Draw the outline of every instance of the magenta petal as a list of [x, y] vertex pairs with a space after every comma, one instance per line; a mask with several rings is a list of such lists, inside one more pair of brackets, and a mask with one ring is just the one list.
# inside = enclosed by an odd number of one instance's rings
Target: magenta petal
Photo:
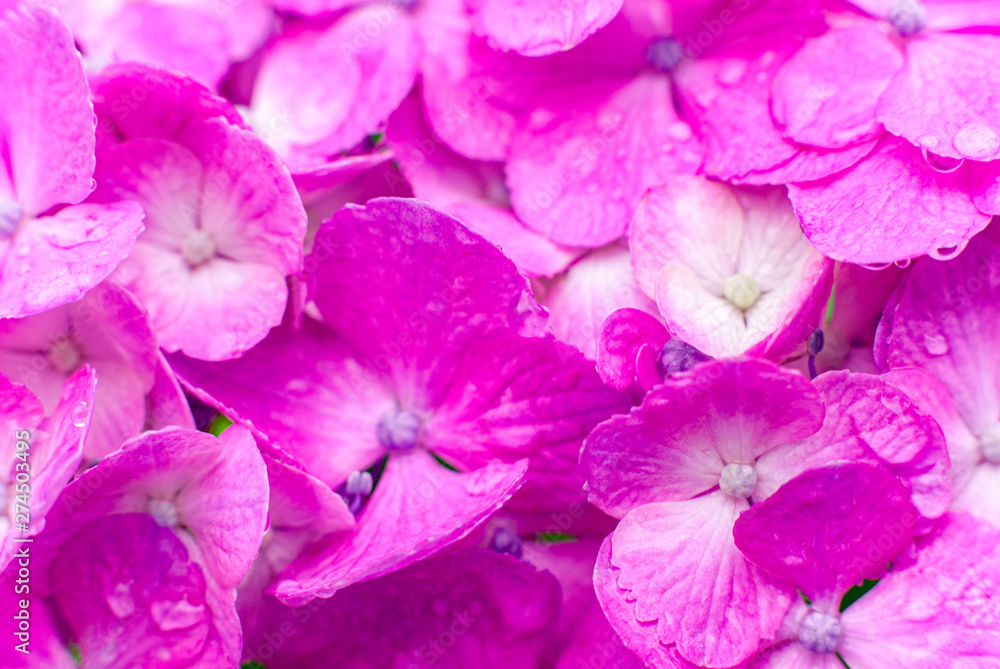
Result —
[[377, 578], [434, 555], [466, 535], [496, 512], [522, 484], [527, 467], [526, 459], [510, 464], [494, 463], [470, 473], [453, 472], [440, 465], [427, 450], [418, 449], [413, 452], [390, 456], [374, 493], [361, 513], [355, 532], [335, 535], [305, 551], [283, 571], [270, 591], [288, 605], [302, 605], [317, 597], [329, 597], [339, 590], [355, 582]]
[[759, 359], [708, 362], [689, 372], [674, 375], [645, 395], [642, 405], [626, 416], [615, 416], [595, 428], [585, 442], [580, 461], [589, 483], [590, 501], [609, 514], [619, 517], [637, 506], [661, 501], [688, 499], [716, 487], [723, 467], [730, 462], [750, 463], [769, 450], [815, 433], [823, 421], [823, 407], [815, 388], [800, 375]]
[[[551, 574], [511, 557], [482, 552], [455, 554], [425, 561], [384, 577], [360, 583], [338, 592], [334, 599], [313, 602], [302, 608], [289, 608], [271, 599], [262, 611], [265, 622], [258, 635], [247, 636], [248, 657], [264, 659], [269, 669], [320, 669], [324, 667], [350, 668], [432, 666], [442, 669], [463, 669], [490, 666], [507, 669], [531, 669], [542, 666], [551, 642], [550, 632], [559, 616], [559, 584]], [[294, 638], [281, 632], [287, 629], [295, 630]], [[278, 637], [285, 643], [272, 643]]]
[[0, 279], [0, 317], [13, 318], [35, 314], [79, 299], [88, 291], [106, 278], [130, 252], [143, 228], [143, 211], [137, 202], [119, 202], [111, 204], [82, 204], [64, 208], [54, 215], [24, 221], [3, 261], [2, 275]]
[[766, 500], [754, 505], [737, 520], [734, 529], [735, 543], [746, 557], [778, 578], [801, 589], [815, 604], [837, 607], [842, 594], [865, 579], [879, 579], [898, 552], [912, 540], [916, 511], [909, 499], [909, 493], [888, 468], [860, 463], [844, 463], [807, 471], [784, 485]]
[[627, 308], [617, 310], [607, 317], [602, 326], [598, 343], [597, 360], [597, 369], [603, 381], [609, 385], [620, 390], [628, 388], [636, 378], [637, 366], [637, 355], [642, 345], [650, 345], [655, 352], [659, 352], [670, 336], [664, 327], [657, 319], [645, 312], [637, 309]]
[[907, 259], [933, 252], [945, 253], [944, 249], [962, 246], [989, 222], [989, 217], [979, 212], [971, 201], [969, 169], [964, 166], [951, 173], [938, 173], [926, 161], [919, 150], [905, 141], [886, 135], [869, 156], [848, 170], [818, 181], [789, 185], [789, 196], [802, 221], [803, 232], [819, 251], [834, 259], [864, 264], [876, 264]]
[[459, 222], [419, 201], [379, 197], [363, 207], [348, 204], [319, 230], [311, 256], [305, 261], [312, 294], [326, 323], [351, 345], [366, 374], [393, 378], [400, 397], [406, 402], [428, 403], [422, 395], [429, 381], [448, 382], [466, 347], [482, 333], [495, 327], [510, 327], [529, 335], [542, 331], [542, 310], [530, 294], [526, 280], [518, 274], [513, 263], [490, 243], [465, 229]]
[[907, 64], [885, 92], [878, 105], [878, 115], [888, 131], [905, 138], [915, 145], [941, 156], [986, 161], [1000, 158], [1000, 113], [995, 92], [1000, 86], [1000, 76], [992, 65], [1000, 56], [1000, 36], [927, 32], [910, 41], [906, 46]]
[[716, 491], [691, 500], [649, 504], [635, 508], [625, 516], [613, 534], [611, 564], [619, 568], [618, 587], [629, 591], [628, 600], [635, 600], [634, 616], [643, 622], [657, 621], [656, 633], [662, 644], [676, 643], [679, 654], [692, 663], [717, 667], [730, 667], [744, 660], [756, 651], [761, 641], [773, 638], [790, 603], [793, 589], [778, 584], [745, 559], [736, 547], [732, 535], [733, 522], [749, 507], [746, 501]]
[[669, 78], [650, 74], [625, 82], [594, 82], [577, 89], [561, 91], [545, 106], [535, 110], [514, 137], [506, 171], [513, 209], [527, 225], [562, 245], [599, 247], [621, 237], [643, 193], [674, 173], [695, 173], [701, 162], [701, 148], [688, 125], [679, 118], [672, 104]]
[[171, 363], [185, 385], [202, 400], [237, 421], [244, 422], [256, 432], [262, 441], [291, 454], [306, 466], [308, 472], [335, 490], [352, 472], [370, 468], [385, 452], [377, 440], [376, 427], [381, 416], [396, 404], [389, 388], [368, 374], [350, 356], [343, 342], [314, 320], [306, 318], [299, 332], [286, 325], [277, 328], [263, 341], [242, 357], [230, 361], [207, 363], [176, 355], [170, 356]]
[[[41, 598], [36, 598], [28, 605], [29, 631], [25, 633], [19, 630], [19, 622], [14, 616], [21, 611], [21, 602], [28, 602], [23, 597], [24, 593], [18, 593], [18, 589], [23, 589], [24, 584], [17, 584], [19, 566], [16, 562], [0, 575], [0, 612], [2, 618], [0, 633], [11, 641], [0, 647], [0, 663], [6, 669], [75, 669], [79, 666], [65, 644], [57, 622], [55, 612], [49, 602]], [[23, 646], [19, 634], [24, 634], [28, 643]]]
[[96, 520], [59, 551], [52, 565], [51, 581], [54, 598], [81, 652], [96, 667], [131, 666], [161, 667], [170, 664], [200, 669], [235, 665], [238, 661], [242, 637], [231, 594], [221, 591], [211, 578], [205, 574], [172, 529], [157, 526], [151, 517], [140, 514], [122, 514]]
[[783, 127], [786, 135], [797, 142], [818, 147], [844, 148], [879, 137], [883, 132], [875, 113], [876, 104], [895, 73], [903, 66], [903, 54], [878, 24], [870, 21], [859, 21], [846, 27], [833, 28], [823, 35], [808, 41], [779, 71], [774, 80], [772, 109], [776, 122]]
[[[968, 667], [989, 667], [1000, 654], [1000, 600], [983, 590], [984, 584], [994, 582], [1000, 574], [1000, 535], [994, 527], [961, 514], [948, 515], [939, 532], [921, 543], [916, 564], [908, 568], [891, 572], [872, 590], [847, 609], [842, 616], [842, 632], [838, 650], [851, 667], [897, 669], [937, 669], [945, 658]], [[884, 658], [876, 664], [868, 660], [875, 657]]]
[[969, 166], [972, 177], [972, 192], [973, 200], [979, 210], [984, 214], [995, 215], [1000, 214], [1000, 161], [993, 161], [989, 163], [973, 163]]
[[476, 33], [489, 38], [491, 45], [503, 51], [513, 50], [528, 56], [542, 56], [570, 49], [607, 24], [621, 9], [624, 0], [587, 0], [568, 4], [562, 0], [476, 0], [470, 3], [473, 8], [472, 25]]
[[73, 38], [65, 24], [49, 8], [30, 3], [7, 2], [0, 20], [0, 32], [8, 36], [0, 45], [0, 90], [6, 91], [0, 118], [0, 144], [5, 145], [5, 156], [0, 157], [0, 169], [8, 170], [15, 186], [14, 199], [29, 217], [35, 216], [58, 204], [77, 204], [89, 194], [94, 166], [94, 118], [81, 58], [74, 45]]

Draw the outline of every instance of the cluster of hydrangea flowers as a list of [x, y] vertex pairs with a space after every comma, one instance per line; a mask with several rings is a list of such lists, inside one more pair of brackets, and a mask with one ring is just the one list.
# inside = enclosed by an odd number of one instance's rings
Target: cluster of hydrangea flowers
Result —
[[0, 0], [0, 666], [37, 668], [652, 669], [987, 669], [1000, 663], [1000, 226], [1000, 32], [1000, 3], [984, 0]]

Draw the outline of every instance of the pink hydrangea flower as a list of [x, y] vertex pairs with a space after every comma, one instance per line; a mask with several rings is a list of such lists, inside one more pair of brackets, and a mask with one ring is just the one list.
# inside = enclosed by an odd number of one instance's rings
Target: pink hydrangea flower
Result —
[[182, 350], [190, 356], [214, 360], [234, 357], [260, 341], [272, 327], [280, 323], [287, 301], [286, 277], [301, 270], [306, 215], [286, 167], [263, 142], [241, 126], [239, 116], [231, 106], [188, 78], [138, 65], [112, 66], [94, 80], [96, 107], [103, 126], [107, 128], [98, 156], [96, 202], [128, 197], [140, 201], [146, 212], [146, 230], [115, 276], [146, 307], [161, 346], [168, 351]]
[[109, 201], [105, 204], [80, 204], [93, 189], [95, 135], [93, 110], [82, 63], [68, 28], [50, 11], [33, 3], [5, 0], [0, 18], [0, 88], [8, 92], [0, 118], [0, 143], [4, 148], [0, 160], [0, 318], [13, 318], [38, 313], [77, 299], [108, 276], [128, 254], [142, 229], [142, 210], [136, 202]]
[[[582, 477], [575, 463], [580, 443], [590, 427], [625, 406], [624, 398], [606, 388], [580, 354], [543, 336], [544, 314], [511, 262], [486, 241], [421, 202], [387, 198], [372, 201], [365, 207], [347, 206], [321, 228], [308, 263], [311, 293], [323, 322], [306, 316], [299, 330], [288, 323], [240, 360], [207, 366], [174, 356], [172, 363], [190, 388], [229, 415], [248, 422], [276, 447], [291, 453], [313, 476], [346, 495], [371, 495], [360, 512], [357, 531], [310, 548], [288, 567], [275, 591], [285, 601], [306, 601], [317, 595], [326, 596], [354, 581], [387, 573], [442, 549], [487, 519], [522, 486], [529, 458], [528, 483], [518, 503], [539, 508], [560, 507], [582, 499]], [[434, 458], [439, 457], [459, 471], [449, 471]]]
[[630, 226], [629, 242], [636, 278], [641, 289], [656, 300], [669, 332], [712, 358], [745, 354], [763, 356], [779, 361], [802, 348], [809, 334], [818, 326], [833, 281], [833, 262], [819, 254], [801, 233], [799, 223], [784, 192], [776, 188], [739, 188], [693, 176], [680, 175], [671, 177], [644, 197]]
[[609, 555], [597, 570], [611, 573], [601, 602], [627, 647], [646, 659], [658, 653], [675, 654], [696, 665], [730, 667], [748, 658], [761, 643], [775, 638], [793, 592], [744, 560], [733, 542], [732, 527], [739, 515], [805, 470], [843, 459], [888, 464], [910, 489], [925, 524], [942, 514], [950, 500], [948, 464], [942, 437], [934, 421], [918, 411], [906, 397], [872, 376], [826, 373], [814, 385], [797, 374], [759, 359], [708, 362], [657, 385], [628, 416], [617, 416], [596, 427], [585, 442], [580, 461], [588, 479], [590, 501], [622, 521], [607, 541]]

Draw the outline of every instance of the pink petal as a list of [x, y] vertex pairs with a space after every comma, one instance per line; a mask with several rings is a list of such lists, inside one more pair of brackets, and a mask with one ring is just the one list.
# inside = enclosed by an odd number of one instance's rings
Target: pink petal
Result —
[[723, 465], [734, 462], [751, 464], [766, 451], [813, 434], [821, 426], [823, 411], [820, 399], [811, 384], [801, 376], [759, 359], [708, 362], [689, 372], [673, 375], [646, 395], [641, 406], [626, 416], [615, 416], [595, 428], [585, 442], [580, 462], [588, 478], [590, 501], [609, 514], [619, 517], [641, 504], [690, 498], [718, 486]]
[[105, 279], [129, 253], [143, 229], [143, 211], [137, 202], [126, 201], [109, 204], [82, 204], [64, 208], [54, 215], [23, 221], [4, 260], [0, 285], [0, 317], [15, 318], [38, 313], [80, 299], [85, 293]]
[[89, 194], [94, 166], [94, 118], [81, 58], [75, 47], [69, 29], [47, 8], [27, 3], [7, 2], [0, 23], [0, 31], [10, 37], [0, 45], [0, 89], [6, 91], [0, 139], [6, 146], [6, 166], [13, 178], [15, 199], [29, 217], [36, 216], [57, 204], [77, 204]]
[[[283, 38], [265, 58], [255, 84], [252, 105], [257, 124], [270, 131], [268, 140], [294, 168], [326, 162], [326, 158], [354, 146], [379, 127], [410, 92], [418, 71], [421, 49], [411, 17], [385, 6], [374, 6], [351, 11], [322, 32], [294, 32]], [[316, 82], [328, 82], [327, 86], [317, 86]]]
[[657, 636], [662, 644], [676, 643], [681, 656], [694, 664], [726, 667], [739, 663], [755, 652], [761, 641], [773, 638], [789, 605], [793, 591], [790, 587], [778, 585], [744, 558], [733, 542], [732, 529], [736, 518], [749, 507], [744, 501], [717, 491], [691, 500], [649, 504], [635, 508], [625, 516], [613, 535], [611, 563], [619, 568], [618, 587], [630, 591], [628, 598], [635, 599], [635, 618], [644, 622], [657, 621]]
[[535, 110], [515, 136], [506, 169], [512, 207], [528, 226], [550, 237], [553, 241], [571, 246], [602, 246], [622, 236], [645, 190], [664, 181], [671, 174], [696, 172], [701, 162], [700, 146], [687, 124], [680, 120], [672, 105], [669, 78], [650, 74], [625, 82], [593, 82], [576, 89], [562, 91], [544, 107]]
[[543, 56], [572, 48], [608, 23], [622, 7], [623, 0], [587, 0], [569, 5], [561, 0], [546, 0], [542, 2], [489, 0], [475, 0], [469, 3], [473, 7], [472, 22], [476, 34], [489, 38], [492, 47], [505, 51], [512, 50], [528, 56]]
[[908, 143], [887, 135], [869, 156], [845, 172], [813, 182], [789, 185], [789, 196], [802, 221], [803, 231], [818, 251], [832, 258], [862, 264], [875, 264], [908, 259], [931, 252], [961, 245], [988, 223], [989, 217], [978, 212], [971, 202], [968, 170], [964, 166], [951, 173], [939, 173], [930, 166], [918, 150]]
[[780, 68], [774, 80], [772, 110], [777, 124], [783, 128], [786, 136], [800, 143], [819, 147], [844, 148], [877, 138], [883, 133], [875, 114], [875, 107], [892, 78], [903, 65], [903, 55], [880, 25], [871, 21], [858, 21], [848, 26], [834, 28], [822, 36], [810, 40]]
[[956, 659], [959, 666], [986, 667], [1000, 654], [1000, 609], [995, 598], [983, 592], [983, 584], [994, 580], [1000, 572], [1000, 537], [996, 529], [961, 514], [948, 516], [941, 531], [923, 543], [914, 566], [893, 572], [843, 613], [839, 652], [853, 669], [928, 669], [940, 667], [942, 658]]
[[[87, 41], [88, 56], [104, 62], [136, 62], [183, 73], [213, 89], [221, 80], [229, 67], [229, 34], [219, 15], [219, 8], [187, 6], [169, 4], [124, 2], [121, 7], [102, 27], [100, 39]], [[197, 24], [198, 30], [190, 29]]]
[[602, 324], [616, 309], [635, 308], [654, 315], [659, 315], [655, 303], [641, 291], [634, 277], [628, 251], [623, 244], [615, 244], [591, 252], [573, 264], [565, 275], [553, 279], [542, 303], [550, 311], [549, 324], [558, 339], [576, 347], [590, 359], [596, 359], [598, 343]]
[[148, 515], [126, 514], [96, 520], [58, 553], [52, 567], [53, 596], [73, 638], [94, 667], [179, 665], [196, 669], [236, 665], [240, 654], [241, 633], [231, 594], [221, 590], [201, 569], [180, 540], [169, 528], [158, 527]]
[[527, 467], [525, 459], [511, 465], [495, 463], [468, 474], [453, 472], [440, 465], [427, 450], [419, 449], [412, 452], [390, 457], [373, 495], [360, 515], [356, 531], [345, 535], [337, 535], [304, 552], [284, 571], [270, 591], [288, 605], [302, 605], [317, 597], [328, 597], [350, 584], [383, 576], [438, 553], [450, 544], [462, 538], [486, 520], [508, 500], [522, 483]]
[[605, 319], [599, 337], [597, 353], [597, 366], [598, 372], [605, 383], [619, 390], [626, 390], [636, 379], [638, 350], [644, 345], [649, 345], [656, 352], [662, 350], [664, 344], [670, 337], [663, 325], [654, 317], [643, 311], [631, 308], [624, 308], [614, 312]]
[[797, 587], [817, 606], [831, 613], [837, 610], [841, 597], [851, 586], [861, 584], [862, 579], [879, 579], [896, 555], [912, 541], [916, 510], [911, 503], [909, 492], [888, 468], [859, 463], [843, 463], [807, 471], [784, 485], [767, 499], [754, 505], [735, 522], [734, 535], [736, 545], [747, 558], [779, 579]]
[[984, 214], [993, 215], [1000, 214], [1000, 161], [993, 161], [989, 163], [973, 163], [969, 166], [972, 177], [972, 194], [973, 200], [979, 210]]
[[905, 68], [892, 82], [878, 104], [878, 115], [888, 131], [905, 138], [918, 147], [945, 157], [986, 161], [1000, 158], [1000, 113], [992, 93], [1000, 84], [1000, 77], [990, 65], [1000, 58], [1000, 37], [992, 35], [955, 34], [926, 32], [917, 36], [907, 44], [907, 63]]

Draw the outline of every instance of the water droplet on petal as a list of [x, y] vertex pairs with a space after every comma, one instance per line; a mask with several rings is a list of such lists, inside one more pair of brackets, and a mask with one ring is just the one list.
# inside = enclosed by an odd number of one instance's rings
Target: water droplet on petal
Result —
[[975, 160], [989, 160], [995, 157], [1000, 149], [1000, 136], [995, 130], [980, 123], [973, 122], [964, 125], [957, 133], [953, 141], [955, 149], [964, 155]]
[[89, 403], [85, 401], [80, 401], [73, 409], [71, 413], [71, 418], [75, 427], [84, 427], [86, 426], [90, 416], [90, 407]]
[[939, 334], [927, 333], [924, 337], [924, 345], [928, 353], [932, 355], [945, 355], [949, 350], [949, 346], [945, 337]]
[[964, 158], [952, 158], [938, 155], [923, 148], [922, 152], [924, 159], [931, 168], [940, 173], [950, 173], [959, 169], [964, 163]]
[[906, 258], [908, 259], [898, 260], [893, 263], [899, 268], [904, 269], [910, 266], [912, 259]]
[[721, 64], [717, 73], [717, 80], [722, 84], [726, 86], [733, 86], [741, 82], [745, 76], [747, 71], [747, 66], [746, 61], [739, 59], [728, 59]]
[[939, 247], [928, 252], [928, 255], [936, 260], [945, 261], [953, 259], [959, 255], [965, 248], [968, 243], [968, 240], [964, 240], [954, 246]]

